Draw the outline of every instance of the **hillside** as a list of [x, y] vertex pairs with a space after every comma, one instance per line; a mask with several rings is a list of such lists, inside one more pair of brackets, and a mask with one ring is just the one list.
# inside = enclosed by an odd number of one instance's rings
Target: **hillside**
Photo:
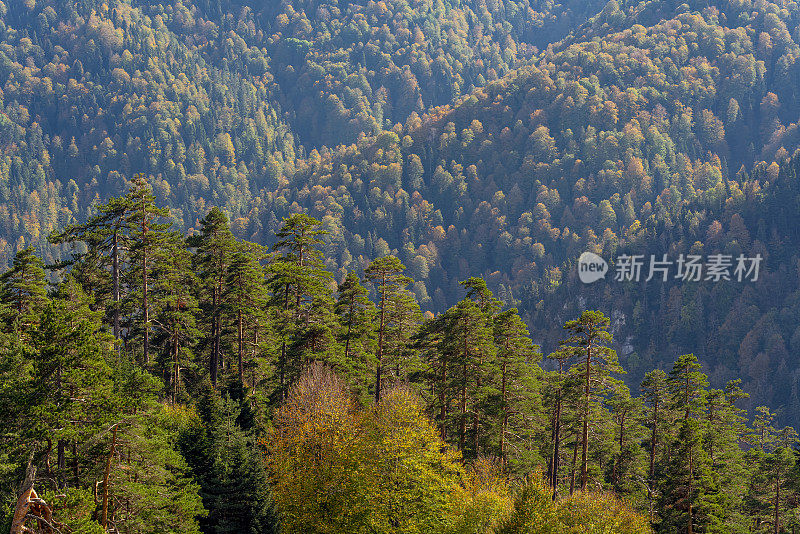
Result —
[[[563, 307], [566, 315], [586, 303], [619, 313], [621, 338], [630, 340], [629, 357], [634, 375], [674, 353], [691, 350], [700, 353], [713, 378], [721, 381], [741, 372], [756, 401], [785, 405], [787, 418], [798, 412], [795, 375], [780, 371], [777, 381], [769, 370], [794, 368], [800, 338], [797, 329], [797, 232], [792, 218], [797, 211], [796, 163], [774, 164], [795, 152], [798, 112], [792, 79], [797, 48], [779, 14], [790, 24], [794, 15], [766, 6], [761, 13], [725, 5], [727, 12], [685, 13], [646, 29], [641, 26], [544, 54], [539, 61], [423, 117], [410, 120], [405, 128], [313, 162], [295, 178], [300, 194], [282, 190], [287, 202], [296, 201], [317, 216], [345, 221], [338, 247], [342, 265], [361, 252], [361, 239], [396, 251], [429, 286], [433, 309], [445, 308], [458, 281], [476, 271], [484, 274], [506, 302], [519, 303], [549, 351], [554, 347], [551, 336], [565, 316], [550, 310]], [[766, 274], [755, 287], [721, 284], [578, 287], [573, 262], [583, 250], [593, 250], [610, 258], [625, 251], [644, 254], [717, 253], [766, 256]], [[720, 24], [722, 19], [748, 22], [733, 28]]]
[[109, 0], [0, 0], [0, 530], [21, 534], [342, 532], [472, 534], [703, 532], [787, 534], [800, 525], [800, 437], [791, 425], [800, 415], [800, 9], [790, 0]]

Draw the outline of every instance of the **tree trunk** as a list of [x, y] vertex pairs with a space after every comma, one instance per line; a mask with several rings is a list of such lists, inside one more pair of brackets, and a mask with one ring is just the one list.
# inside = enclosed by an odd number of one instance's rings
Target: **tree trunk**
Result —
[[113, 332], [116, 339], [120, 339], [120, 318], [119, 303], [120, 299], [119, 268], [119, 250], [118, 239], [119, 223], [114, 227], [113, 235], [112, 258], [112, 272], [113, 294], [114, 309], [113, 310]]
[[218, 288], [215, 286], [212, 293], [212, 352], [209, 365], [210, 365], [210, 374], [212, 385], [215, 389], [216, 387], [218, 374], [219, 360], [219, 332], [218, 309]]
[[442, 359], [441, 380], [439, 397], [440, 395], [440, 421], [441, 429], [440, 427], [442, 441], [446, 441], [446, 420], [447, 414], [446, 391], [447, 369], [447, 364], [446, 360]]
[[101, 525], [105, 532], [107, 530], [108, 516], [108, 503], [109, 493], [108, 488], [111, 466], [116, 449], [117, 424], [115, 424], [112, 430], [112, 438], [110, 451], [107, 460], [104, 473], [103, 482], [102, 514], [101, 519]]
[[142, 239], [144, 244], [143, 249], [142, 281], [143, 285], [142, 304], [143, 311], [144, 329], [143, 358], [145, 366], [149, 364], [149, 314], [148, 291], [148, 268], [147, 247], [146, 243], [147, 237], [147, 214], [144, 212], [142, 222]]
[[551, 483], [553, 490], [553, 500], [557, 500], [558, 473], [560, 460], [560, 421], [562, 405], [562, 387], [561, 383], [563, 371], [563, 363], [559, 358], [559, 383], [557, 392], [556, 409], [554, 424], [554, 438], [553, 436], [554, 448], [551, 463], [552, 474]]
[[179, 388], [180, 375], [179, 356], [178, 336], [177, 331], [173, 336], [173, 342], [172, 346], [173, 360], [174, 364], [173, 367], [173, 378], [172, 399], [174, 405], [177, 401], [177, 396]]
[[243, 387], [244, 385], [243, 356], [244, 346], [244, 339], [243, 316], [241, 309], [237, 310], [237, 319], [238, 341], [238, 369], [239, 379]]
[[577, 464], [578, 452], [579, 446], [581, 442], [578, 440], [578, 436], [576, 431], [575, 444], [573, 452], [572, 466], [571, 470], [570, 491], [570, 496], [574, 493], [576, 477]]
[[774, 534], [779, 534], [780, 530], [780, 510], [779, 506], [780, 500], [780, 476], [776, 476], [775, 481], [775, 488], [776, 494], [775, 494], [774, 517]]
[[66, 443], [64, 439], [59, 439], [57, 446], [57, 467], [60, 471], [65, 468], [65, 449]]
[[[473, 402], [474, 409], [473, 418], [474, 446], [474, 452], [476, 459], [479, 455], [479, 429], [480, 415], [478, 403], [478, 399]], [[477, 391], [480, 391], [481, 384], [481, 380], [480, 376], [477, 376], [476, 381]], [[480, 371], [481, 365], [479, 361], [477, 375]]]
[[383, 351], [385, 320], [385, 315], [386, 279], [386, 273], [384, 272], [382, 276], [381, 287], [381, 297], [380, 301], [381, 309], [377, 361], [376, 372], [375, 395], [375, 401], [376, 403], [380, 402], [382, 382]]
[[350, 352], [350, 347], [351, 333], [355, 307], [355, 298], [351, 297], [349, 309], [349, 315], [348, 326], [346, 335], [345, 358], [345, 362], [349, 361]]
[[501, 397], [502, 415], [500, 437], [500, 441], [499, 445], [501, 462], [505, 465], [506, 460], [505, 447], [505, 437], [508, 419], [508, 410], [506, 405], [507, 389], [507, 378], [506, 371], [508, 362], [504, 361], [501, 370], [502, 375], [501, 390]]
[[581, 480], [581, 490], [585, 492], [587, 484], [588, 441], [589, 427], [590, 393], [591, 356], [591, 346], [587, 347], [586, 369], [584, 391], [585, 395], [583, 428], [582, 435]]
[[461, 418], [460, 416], [459, 437], [459, 450], [463, 451], [465, 442], [466, 424], [467, 415], [466, 412], [467, 401], [466, 396], [467, 374], [468, 367], [465, 360], [462, 370], [462, 380], [461, 395], [460, 410]]
[[693, 516], [692, 493], [693, 469], [693, 453], [690, 448], [689, 455], [689, 478], [687, 488], [688, 517], [688, 526], [687, 530], [688, 534], [693, 534]]
[[650, 521], [653, 522], [653, 516], [654, 512], [653, 505], [653, 490], [655, 466], [655, 459], [657, 443], [658, 410], [659, 405], [657, 397], [654, 400], [653, 411], [653, 418], [651, 438], [650, 453], [649, 475], [648, 480], [648, 497]]

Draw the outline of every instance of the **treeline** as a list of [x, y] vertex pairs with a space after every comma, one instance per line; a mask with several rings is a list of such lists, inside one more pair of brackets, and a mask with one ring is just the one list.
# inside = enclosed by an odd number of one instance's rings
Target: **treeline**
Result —
[[637, 396], [623, 383], [607, 316], [590, 310], [565, 323], [559, 347], [544, 359], [516, 309], [503, 306], [480, 277], [464, 280], [462, 301], [439, 315], [422, 314], [401, 260], [389, 254], [370, 261], [362, 271], [338, 277], [325, 266], [322, 223], [302, 212], [284, 219], [269, 250], [234, 237], [224, 212], [214, 207], [200, 222], [200, 231], [186, 236], [172, 230], [169, 210], [158, 206], [144, 178], [135, 178], [127, 195], [97, 206], [93, 217], [52, 235], [51, 240], [75, 245], [70, 264], [47, 266], [57, 283], [48, 284], [44, 263], [29, 248], [17, 254], [11, 268], [2, 275], [2, 334], [0, 338], [0, 468], [6, 522], [20, 512], [19, 494], [35, 485], [63, 531], [176, 532], [263, 532], [280, 527], [290, 531], [528, 532], [549, 523], [554, 531], [586, 531], [585, 518], [596, 517], [596, 531], [641, 532], [650, 523], [658, 531], [782, 532], [794, 526], [800, 477], [793, 428], [774, 428], [774, 413], [760, 406], [751, 422], [738, 404], [746, 396], [735, 379], [721, 389], [711, 389], [696, 357], [681, 355], [668, 371], [649, 372]]

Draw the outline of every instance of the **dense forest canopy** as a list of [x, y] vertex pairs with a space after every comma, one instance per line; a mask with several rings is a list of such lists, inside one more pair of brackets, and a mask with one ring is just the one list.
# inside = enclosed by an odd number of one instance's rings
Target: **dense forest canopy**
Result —
[[[34, 480], [47, 505], [33, 502], [30, 513], [50, 513], [67, 530], [226, 532], [352, 528], [356, 531], [526, 532], [533, 520], [557, 532], [574, 529], [602, 507], [610, 529], [649, 524], [666, 533], [694, 521], [695, 531], [778, 532], [795, 528], [798, 478], [792, 424], [800, 415], [800, 105], [800, 6], [790, 0], [381, 0], [0, 0], [0, 265], [2, 288], [0, 351], [0, 486], [9, 527], [21, 480]], [[685, 255], [763, 257], [757, 281], [656, 280], [580, 282], [576, 261], [587, 250], [612, 263], [625, 254], [675, 258]], [[413, 483], [393, 494], [392, 461], [416, 473]], [[351, 500], [333, 491], [330, 501], [313, 501], [320, 488], [347, 487]], [[229, 494], [246, 490], [246, 504], [232, 503]]]

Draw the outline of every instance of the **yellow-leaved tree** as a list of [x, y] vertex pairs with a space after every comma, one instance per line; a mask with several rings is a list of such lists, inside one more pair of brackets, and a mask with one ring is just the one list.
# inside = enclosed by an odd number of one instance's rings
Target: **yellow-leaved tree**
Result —
[[276, 415], [274, 429], [265, 441], [267, 463], [272, 474], [274, 495], [284, 530], [289, 533], [461, 533], [487, 532], [511, 510], [512, 502], [506, 484], [491, 462], [482, 460], [465, 469], [460, 462], [460, 453], [445, 445], [425, 413], [422, 403], [408, 390], [401, 388], [388, 391], [378, 403], [358, 412], [348, 390], [333, 373], [320, 365], [312, 365], [292, 390]]

